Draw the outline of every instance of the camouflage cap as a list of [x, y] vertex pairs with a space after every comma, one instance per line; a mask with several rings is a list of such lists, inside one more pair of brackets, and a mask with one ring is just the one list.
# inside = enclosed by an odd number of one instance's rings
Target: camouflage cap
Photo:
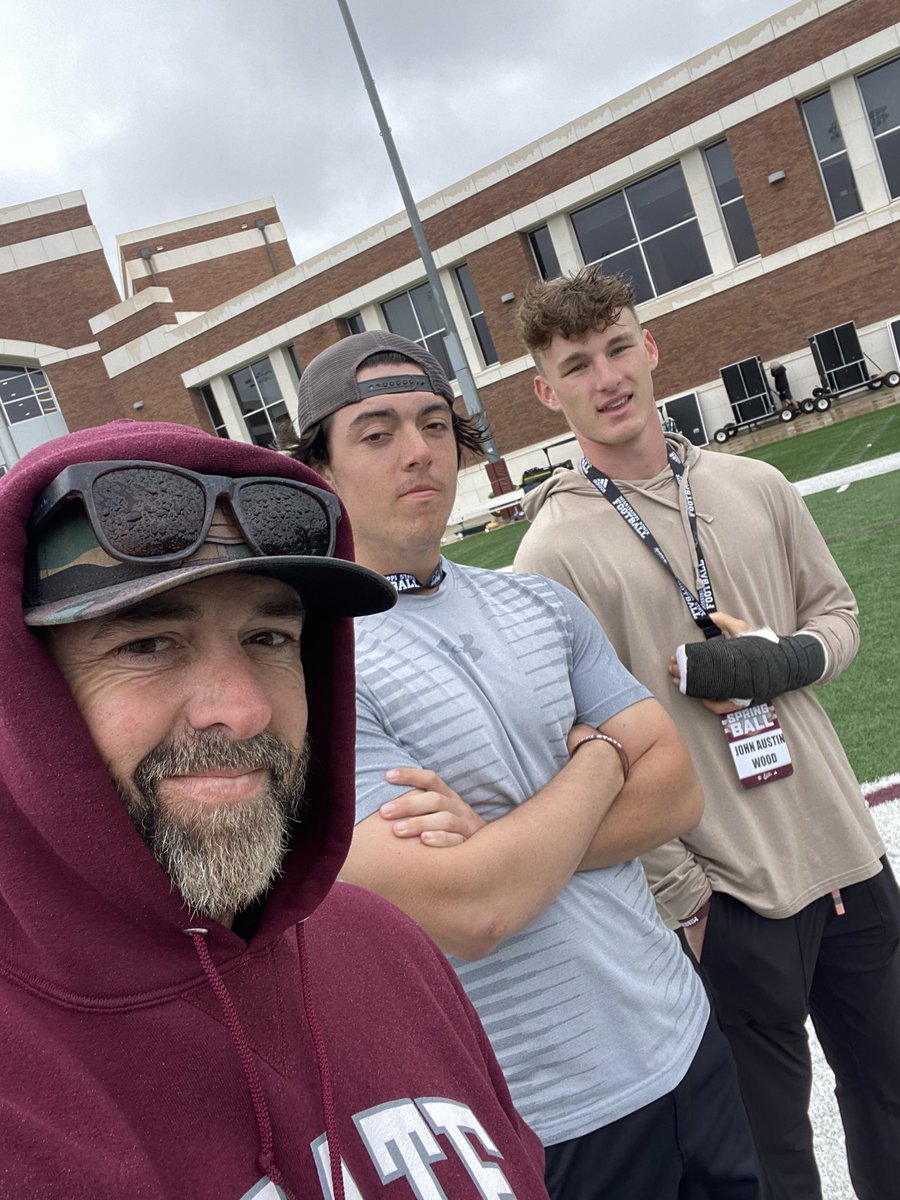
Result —
[[60, 518], [41, 528], [27, 548], [24, 589], [25, 624], [32, 626], [62, 625], [108, 615], [155, 595], [206, 577], [237, 571], [279, 579], [296, 588], [306, 609], [343, 617], [363, 615], [387, 610], [396, 602], [396, 593], [382, 576], [355, 563], [340, 558], [306, 555], [255, 556], [229, 511], [218, 505], [207, 537], [195, 553], [178, 564], [142, 564], [121, 561], [108, 554], [99, 543], [81, 502], [69, 503]]

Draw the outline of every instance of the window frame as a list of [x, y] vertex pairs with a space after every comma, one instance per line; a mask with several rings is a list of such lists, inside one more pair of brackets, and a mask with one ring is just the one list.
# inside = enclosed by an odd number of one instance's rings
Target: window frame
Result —
[[[851, 161], [835, 106], [830, 86], [801, 99], [800, 104], [801, 112], [824, 191], [835, 225], [860, 215], [864, 211]], [[821, 158], [813, 134], [806, 105], [823, 96], [828, 96], [836, 126], [841, 139], [842, 150]], [[835, 162], [843, 158], [850, 173], [857, 205], [857, 211], [840, 217], [836, 213], [835, 206], [824, 167], [825, 163]]]
[[887, 137], [892, 137], [900, 147], [900, 120], [889, 129], [876, 133], [863, 91], [861, 82], [865, 77], [896, 64], [896, 69], [900, 73], [900, 57], [895, 56], [856, 74], [854, 78], [861, 106], [873, 141], [886, 190], [890, 201], [900, 199], [900, 149], [898, 149], [898, 159], [894, 169], [897, 180], [897, 192], [892, 193], [884, 158], [878, 142]]
[[[265, 355], [227, 374], [236, 402], [239, 416], [252, 443], [265, 446], [269, 443], [258, 441], [247, 420], [263, 414], [270, 430], [271, 435], [270, 442], [275, 440], [277, 433], [275, 426], [276, 419], [289, 418], [289, 413], [269, 355]], [[242, 393], [237, 388], [236, 376], [249, 369], [260, 404], [252, 410], [244, 410]], [[255, 369], [263, 363], [267, 364], [275, 387], [279, 396], [270, 400], [265, 400]], [[283, 411], [274, 419], [272, 413], [280, 406]]]
[[[409, 338], [430, 353], [440, 362], [449, 380], [454, 380], [456, 376], [449, 358], [445, 342], [448, 331], [444, 325], [426, 332], [422, 324], [422, 320], [414, 299], [414, 293], [421, 291], [430, 293], [430, 284], [427, 280], [385, 298], [379, 304], [382, 317], [388, 330]], [[385, 306], [402, 298], [406, 298], [417, 328], [419, 332], [418, 336], [412, 337], [407, 333], [394, 329]], [[432, 294], [428, 296], [428, 303], [433, 307], [435, 316], [440, 320], [440, 312]]]
[[[12, 362], [1, 362], [0, 367], [0, 411], [8, 428], [52, 415], [59, 412], [59, 405], [45, 371], [38, 365], [23, 364]], [[29, 389], [27, 393], [7, 398], [2, 395], [2, 385], [12, 380], [21, 379], [27, 379]], [[29, 415], [19, 416], [11, 415], [10, 410], [13, 406], [25, 404], [31, 400], [38, 409]], [[40, 376], [41, 383], [36, 383], [32, 376]]]
[[[750, 217], [740, 179], [736, 170], [727, 137], [722, 137], [702, 148], [703, 157], [709, 179], [713, 189], [735, 265], [740, 265], [762, 255]], [[709, 152], [721, 146], [726, 147], [740, 194], [723, 201], [719, 192], [719, 185], [716, 180], [709, 157]], [[738, 204], [742, 206], [755, 249], [754, 253], [739, 258], [725, 210]]]
[[[671, 294], [683, 287], [688, 287], [714, 274], [694, 202], [681, 160], [677, 159], [622, 186], [592, 200], [569, 213], [569, 219], [584, 265], [595, 263], [603, 264], [630, 251], [637, 251], [645, 279], [650, 289], [650, 296], [639, 295], [639, 282], [632, 274], [631, 281], [636, 293], [636, 303], [641, 304]], [[691, 215], [646, 235], [641, 235], [629, 191], [673, 169], [677, 167], [685, 194], [690, 204]], [[679, 230], [689, 228], [695, 230], [706, 261], [706, 270], [686, 281], [664, 289], [658, 288], [644, 247], [654, 243], [659, 246], [664, 238], [669, 238]], [[575, 219], [578, 215], [615, 196], [621, 196], [634, 237], [632, 241], [603, 256], [588, 258]], [[618, 271], [628, 269], [617, 265], [613, 268]]]
[[[560, 277], [562, 273], [558, 256], [548, 224], [546, 223], [528, 231], [526, 235], [530, 249], [539, 277], [546, 281]], [[546, 239], [549, 244], [547, 249], [553, 257], [556, 269], [555, 273], [547, 273], [543, 259], [545, 252], [537, 245], [536, 240], [539, 234], [546, 234]]]
[[[474, 282], [468, 262], [463, 261], [452, 268], [454, 280], [461, 304], [467, 315], [469, 327], [480, 354], [483, 366], [488, 367], [500, 362], [479, 294]], [[466, 273], [471, 296], [460, 274], [461, 270]], [[479, 307], [474, 309], [476, 301]]]
[[207, 415], [216, 436], [220, 438], [229, 439], [229, 434], [222, 414], [211, 385], [208, 381], [207, 383], [198, 386], [197, 390], [205, 407]]

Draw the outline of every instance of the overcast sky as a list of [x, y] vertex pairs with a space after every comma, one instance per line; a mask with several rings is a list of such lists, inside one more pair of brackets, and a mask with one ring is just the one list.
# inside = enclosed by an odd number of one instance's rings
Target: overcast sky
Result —
[[[402, 207], [335, 0], [39, 0], [0, 0], [0, 208], [80, 188], [111, 258], [116, 234], [270, 195], [274, 196], [298, 262], [351, 236]], [[649, 0], [612, 4], [595, 0], [349, 0], [413, 193], [419, 200], [786, 7], [782, 0]]]

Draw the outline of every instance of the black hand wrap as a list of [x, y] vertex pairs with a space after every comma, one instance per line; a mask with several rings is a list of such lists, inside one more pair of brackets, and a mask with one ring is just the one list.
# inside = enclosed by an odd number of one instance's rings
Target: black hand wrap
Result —
[[768, 701], [783, 693], [814, 683], [823, 675], [826, 663], [825, 651], [818, 639], [808, 633], [783, 637], [776, 643], [764, 637], [750, 634], [734, 638], [719, 637], [685, 646], [687, 666], [686, 695], [713, 700], [725, 700], [737, 697]]

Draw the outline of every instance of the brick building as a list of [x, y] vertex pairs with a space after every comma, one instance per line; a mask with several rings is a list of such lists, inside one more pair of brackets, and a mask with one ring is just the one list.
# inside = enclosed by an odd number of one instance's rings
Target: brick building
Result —
[[[533, 400], [531, 365], [514, 338], [515, 305], [529, 279], [594, 262], [632, 274], [640, 315], [662, 348], [656, 391], [661, 404], [697, 442], [740, 415], [719, 371], [755, 358], [786, 364], [795, 395], [808, 395], [819, 382], [808, 336], [854, 321], [866, 359], [883, 371], [897, 367], [900, 329], [900, 33], [894, 0], [806, 0], [603, 106], [421, 203], [420, 211], [485, 408], [514, 482], [527, 467], [568, 456], [562, 419]], [[299, 371], [315, 353], [352, 330], [383, 327], [414, 337], [443, 357], [442, 330], [405, 215], [395, 217], [297, 266], [272, 200], [263, 200], [122, 235], [117, 239], [125, 300], [120, 300], [80, 192], [0, 210], [0, 458], [9, 463], [41, 439], [117, 416], [184, 421], [236, 438], [268, 442], [279, 417], [292, 413]], [[479, 466], [462, 473], [460, 506], [486, 497], [490, 484]]]

